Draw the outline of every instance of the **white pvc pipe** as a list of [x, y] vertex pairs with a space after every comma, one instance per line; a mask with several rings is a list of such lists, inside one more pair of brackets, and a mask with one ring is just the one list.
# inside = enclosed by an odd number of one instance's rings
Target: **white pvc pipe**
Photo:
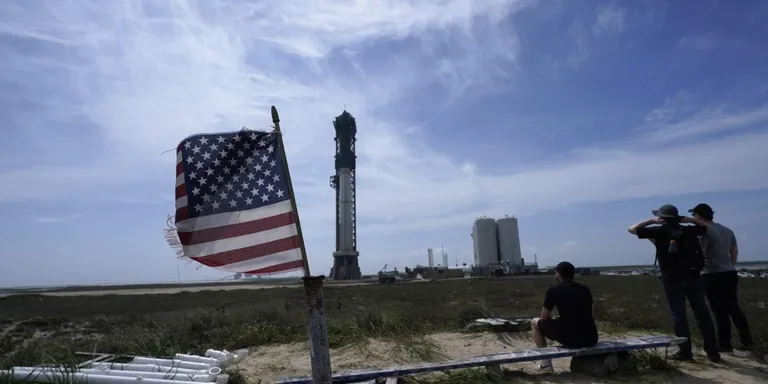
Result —
[[95, 362], [91, 364], [91, 368], [117, 370], [137, 371], [152, 372], [169, 372], [183, 374], [194, 374], [202, 369], [193, 369], [173, 367], [150, 364], [122, 363]]
[[133, 363], [140, 364], [149, 364], [182, 368], [191, 369], [207, 369], [211, 367], [209, 364], [192, 362], [175, 360], [170, 359], [166, 359], [143, 357], [136, 357], [133, 359]]
[[222, 362], [222, 365], [228, 365], [234, 363], [239, 363], [247, 357], [248, 353], [248, 349], [241, 349], [234, 352], [230, 352], [225, 350], [221, 351], [210, 349], [205, 351], [205, 356], [210, 358], [214, 358]]
[[15, 370], [7, 371], [0, 370], [0, 381], [16, 381], [27, 382], [50, 383], [60, 383], [64, 382], [75, 383], [100, 384], [126, 384], [130, 383], [155, 384], [189, 384], [189, 381], [168, 380], [162, 379], [148, 378], [126, 377], [88, 374], [76, 372], [68, 372], [64, 370], [57, 371], [49, 370], [26, 371], [24, 370], [19, 371]]
[[214, 358], [226, 364], [231, 363], [234, 359], [234, 354], [225, 350], [221, 351], [209, 349], [205, 352], [205, 356], [210, 358]]
[[184, 354], [174, 354], [174, 360], [192, 362], [208, 364], [210, 366], [220, 366], [222, 363], [222, 361], [215, 358], [210, 357], [206, 357], [194, 355]]
[[[207, 370], [201, 370], [197, 371], [191, 370], [184, 370], [180, 373], [180, 369], [165, 367], [159, 367], [169, 369], [161, 372], [147, 371], [136, 371], [116, 369], [110, 369], [103, 367], [101, 368], [92, 368], [78, 369], [76, 372], [92, 375], [100, 375], [130, 377], [137, 377], [163, 379], [182, 381], [207, 382], [214, 382], [222, 371], [220, 367], [212, 367]], [[14, 367], [14, 372], [42, 372], [65, 373], [72, 373], [71, 369], [64, 367]]]
[[215, 384], [228, 384], [229, 380], [229, 376], [226, 374], [220, 374], [216, 379]]
[[168, 372], [145, 372], [137, 371], [115, 370], [89, 369], [82, 369], [77, 372], [81, 373], [114, 376], [135, 377], [165, 379], [182, 381], [203, 382], [212, 382], [216, 381], [217, 376], [221, 373], [221, 369], [217, 367], [213, 367], [208, 370], [204, 370], [198, 371], [192, 374], [188, 373]]
[[248, 349], [240, 349], [234, 353], [235, 357], [234, 358], [234, 363], [236, 364], [242, 361], [247, 357], [249, 353]]

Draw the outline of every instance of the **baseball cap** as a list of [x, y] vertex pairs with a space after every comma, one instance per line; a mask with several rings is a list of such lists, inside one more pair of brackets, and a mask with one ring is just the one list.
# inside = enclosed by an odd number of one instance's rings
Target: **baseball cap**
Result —
[[666, 204], [657, 209], [652, 210], [652, 213], [656, 216], [662, 218], [675, 218], [679, 217], [679, 211], [675, 206], [670, 204]]
[[714, 214], [714, 212], [711, 207], [707, 204], [703, 203], [700, 203], [692, 209], [689, 209], [688, 212], [693, 213], [695, 213], [704, 216], [710, 216]]

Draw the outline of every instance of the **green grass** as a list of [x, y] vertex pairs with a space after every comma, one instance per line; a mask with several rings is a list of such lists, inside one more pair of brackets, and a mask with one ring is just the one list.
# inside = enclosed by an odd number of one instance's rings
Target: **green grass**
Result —
[[[104, 353], [168, 356], [178, 352], [202, 353], [206, 348], [231, 349], [291, 342], [306, 341], [306, 313], [302, 289], [287, 288], [189, 292], [158, 295], [53, 296], [23, 295], [0, 298], [0, 369], [16, 366], [73, 362], [74, 351], [96, 351]], [[454, 280], [449, 281], [345, 287], [329, 286], [324, 289], [329, 339], [332, 347], [363, 343], [369, 338], [388, 339], [403, 345], [403, 353], [421, 360], [441, 359], [438, 349], [422, 336], [430, 333], [461, 330], [475, 318], [488, 316], [511, 317], [539, 315], [544, 292], [554, 279], [550, 277]], [[671, 333], [671, 322], [659, 280], [648, 276], [625, 277], [593, 276], [580, 279], [591, 287], [596, 301], [596, 318], [604, 332], [651, 331]], [[757, 355], [764, 354], [768, 332], [767, 279], [742, 279], [740, 287], [741, 302], [759, 346]], [[445, 376], [444, 380], [469, 380], [460, 376], [480, 374], [470, 370]], [[692, 334], [698, 337], [691, 315]], [[518, 380], [518, 377], [502, 377], [498, 380]]]

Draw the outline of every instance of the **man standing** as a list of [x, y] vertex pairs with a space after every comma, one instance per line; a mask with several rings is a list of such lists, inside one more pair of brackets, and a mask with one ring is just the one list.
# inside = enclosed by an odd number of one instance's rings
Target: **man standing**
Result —
[[[672, 317], [675, 335], [689, 340], [680, 345], [680, 351], [672, 357], [678, 360], [689, 360], [693, 359], [690, 331], [686, 315], [686, 298], [689, 302], [704, 343], [704, 348], [708, 358], [714, 362], [720, 361], [713, 323], [707, 305], [700, 275], [704, 262], [697, 236], [705, 234], [708, 229], [708, 224], [700, 220], [680, 216], [676, 207], [672, 205], [664, 205], [660, 209], [652, 211], [656, 218], [644, 221], [629, 227], [628, 231], [641, 239], [649, 239], [654, 243], [665, 294]], [[685, 226], [680, 223], [691, 223], [697, 225]]]
[[[574, 281], [575, 268], [570, 262], [561, 262], [556, 266], [555, 273], [558, 284], [549, 288], [546, 293], [540, 318], [534, 318], [531, 323], [534, 342], [538, 348], [547, 347], [546, 338], [557, 342], [568, 348], [575, 348], [592, 347], [598, 343], [598, 332], [593, 316], [593, 299], [590, 289], [586, 286]], [[551, 359], [540, 361], [539, 368], [544, 369], [551, 369]], [[554, 308], [558, 308], [559, 318], [552, 318], [551, 313]]]
[[735, 266], [738, 255], [738, 247], [735, 235], [732, 230], [721, 224], [713, 222], [714, 211], [709, 205], [702, 203], [689, 210], [694, 218], [701, 220], [709, 226], [707, 233], [700, 237], [705, 259], [705, 264], [702, 274], [702, 280], [705, 292], [711, 308], [714, 313], [717, 330], [718, 344], [721, 352], [733, 352], [731, 341], [731, 318], [738, 331], [741, 344], [740, 349], [748, 349], [752, 347], [753, 341], [747, 320], [738, 303], [738, 276]]

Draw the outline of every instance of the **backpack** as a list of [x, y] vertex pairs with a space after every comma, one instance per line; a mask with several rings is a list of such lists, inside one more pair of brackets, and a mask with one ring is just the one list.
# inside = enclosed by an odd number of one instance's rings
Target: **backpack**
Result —
[[704, 254], [698, 237], [692, 234], [685, 232], [684, 227], [678, 227], [671, 230], [668, 250], [670, 258], [676, 260], [676, 264], [680, 265], [684, 269], [699, 272], [703, 270], [705, 263]]

